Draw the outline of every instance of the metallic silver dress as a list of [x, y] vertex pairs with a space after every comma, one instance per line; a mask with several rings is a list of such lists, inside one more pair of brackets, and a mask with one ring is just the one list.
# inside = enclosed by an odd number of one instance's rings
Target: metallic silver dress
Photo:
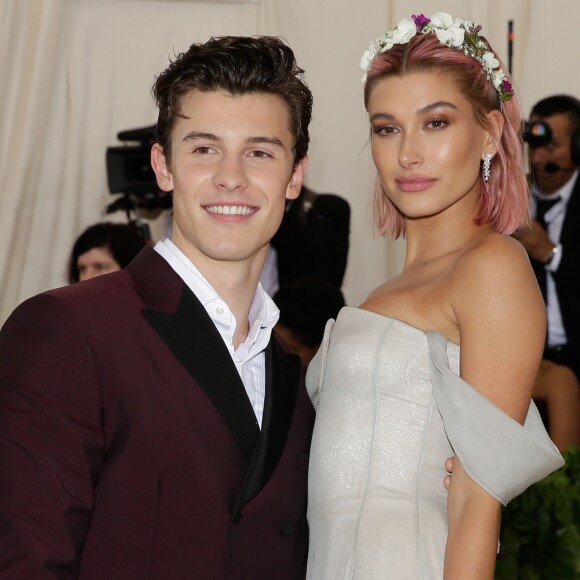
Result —
[[308, 519], [310, 528], [308, 575], [309, 580], [372, 579], [414, 580], [443, 578], [444, 555], [447, 536], [447, 492], [443, 485], [445, 459], [456, 453], [466, 471], [476, 482], [504, 504], [533, 483], [564, 464], [561, 456], [547, 435], [533, 402], [523, 427], [458, 376], [460, 348], [438, 333], [422, 331], [405, 323], [361, 309], [346, 307], [327, 325], [324, 342], [308, 370], [307, 387], [317, 412], [310, 458]]

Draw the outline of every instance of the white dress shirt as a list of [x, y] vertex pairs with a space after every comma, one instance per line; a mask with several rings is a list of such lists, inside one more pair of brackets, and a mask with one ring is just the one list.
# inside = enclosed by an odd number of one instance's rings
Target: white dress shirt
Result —
[[279, 288], [278, 269], [278, 261], [276, 249], [270, 244], [260, 279], [260, 283], [262, 287], [270, 297], [274, 297]]
[[534, 193], [541, 199], [552, 199], [560, 197], [558, 202], [546, 212], [545, 218], [548, 236], [558, 249], [550, 263], [545, 265], [546, 272], [547, 296], [548, 340], [548, 346], [555, 346], [565, 344], [567, 340], [552, 272], [556, 272], [561, 262], [563, 253], [565, 250], [560, 242], [560, 238], [568, 204], [575, 183], [580, 171], [575, 171], [569, 181], [559, 190], [549, 196], [542, 195], [538, 190]]
[[185, 254], [168, 238], [157, 243], [154, 248], [169, 264], [196, 296], [206, 310], [221, 336], [240, 375], [258, 422], [261, 428], [265, 394], [265, 349], [269, 342], [273, 328], [279, 317], [279, 309], [258, 283], [249, 314], [249, 332], [246, 340], [234, 349], [233, 341], [237, 323], [229, 307]]

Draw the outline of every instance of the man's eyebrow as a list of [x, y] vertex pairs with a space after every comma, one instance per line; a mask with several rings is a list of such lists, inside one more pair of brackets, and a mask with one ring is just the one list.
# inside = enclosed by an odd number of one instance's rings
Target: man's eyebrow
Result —
[[248, 139], [247, 138], [247, 142], [253, 144], [267, 144], [282, 148], [284, 148], [284, 145], [280, 139], [276, 137], [259, 136], [255, 136]]
[[206, 132], [194, 131], [190, 131], [183, 139], [183, 141], [205, 140], [212, 141], [221, 141], [221, 138], [214, 134]]
[[[284, 144], [280, 139], [276, 137], [262, 136], [259, 135], [246, 138], [246, 143], [256, 145], [267, 144], [284, 149]], [[191, 141], [204, 140], [208, 141], [221, 142], [222, 138], [212, 133], [200, 131], [191, 131], [184, 137], [183, 141]]]

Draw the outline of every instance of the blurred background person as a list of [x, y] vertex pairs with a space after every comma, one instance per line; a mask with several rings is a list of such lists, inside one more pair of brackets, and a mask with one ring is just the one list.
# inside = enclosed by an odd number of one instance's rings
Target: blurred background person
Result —
[[69, 261], [68, 272], [68, 280], [71, 284], [123, 269], [146, 244], [145, 240], [138, 227], [131, 224], [124, 224], [108, 222], [102, 222], [90, 226], [80, 234], [74, 244]]
[[533, 396], [537, 400], [545, 402], [547, 409], [542, 413], [550, 435], [561, 451], [571, 443], [580, 443], [580, 297], [580, 184], [578, 167], [580, 163], [580, 101], [574, 96], [559, 94], [543, 98], [532, 107], [529, 121], [545, 125], [547, 138], [538, 145], [530, 142], [529, 155], [533, 180], [532, 214], [534, 218], [530, 227], [517, 231], [515, 236], [526, 248], [547, 307], [548, 330], [542, 364], [534, 386]]
[[341, 308], [346, 304], [341, 291], [334, 283], [322, 278], [301, 278], [292, 281], [278, 290], [273, 299], [280, 311], [280, 317], [275, 327], [275, 331], [286, 344], [299, 355], [305, 370], [321, 344], [326, 323], [330, 318], [335, 319]]
[[517, 237], [528, 252], [540, 287], [547, 305], [548, 327], [547, 343], [544, 358], [571, 368], [578, 378], [580, 374], [580, 253], [580, 181], [578, 177], [578, 155], [575, 144], [580, 136], [580, 103], [576, 98], [566, 95], [557, 95], [540, 100], [531, 110], [531, 121], [542, 121], [551, 129], [551, 139], [546, 145], [530, 148], [531, 169], [534, 182], [533, 216], [532, 227], [517, 231]]
[[284, 287], [299, 278], [324, 278], [340, 289], [346, 271], [349, 248], [350, 218], [350, 205], [345, 199], [337, 195], [328, 193], [317, 193], [303, 185], [298, 198], [287, 202], [282, 223], [271, 242], [270, 248], [260, 281], [267, 293], [273, 296], [279, 288]]
[[580, 444], [580, 384], [574, 372], [568, 367], [543, 358], [533, 389], [533, 399], [544, 404], [545, 408], [539, 408], [551, 439], [561, 452], [565, 451], [567, 447], [573, 444]]

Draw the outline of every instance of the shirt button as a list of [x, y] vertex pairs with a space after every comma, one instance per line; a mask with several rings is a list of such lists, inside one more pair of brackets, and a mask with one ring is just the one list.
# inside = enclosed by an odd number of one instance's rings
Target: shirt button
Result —
[[224, 314], [224, 308], [222, 306], [218, 306], [216, 309], [216, 313], [219, 317], [220, 316]]

